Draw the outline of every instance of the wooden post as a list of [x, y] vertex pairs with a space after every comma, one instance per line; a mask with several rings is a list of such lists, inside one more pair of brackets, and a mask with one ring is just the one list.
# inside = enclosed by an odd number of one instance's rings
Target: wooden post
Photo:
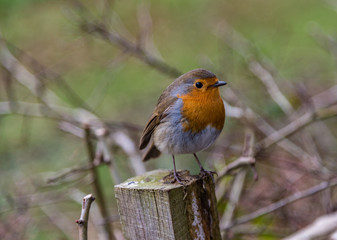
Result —
[[200, 178], [197, 176], [190, 176], [188, 171], [183, 171], [184, 175], [183, 179], [189, 179], [186, 183], [185, 187], [177, 183], [173, 184], [168, 184], [163, 181], [162, 178], [170, 173], [166, 170], [155, 170], [130, 179], [120, 184], [115, 186], [115, 191], [124, 237], [130, 240], [179, 240], [198, 239], [203, 240], [212, 239], [216, 240], [221, 239], [219, 227], [219, 221], [216, 206], [216, 200], [213, 180], [209, 177]]

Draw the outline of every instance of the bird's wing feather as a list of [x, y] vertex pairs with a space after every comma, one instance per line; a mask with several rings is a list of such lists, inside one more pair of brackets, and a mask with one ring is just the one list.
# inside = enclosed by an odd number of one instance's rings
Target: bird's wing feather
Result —
[[139, 148], [140, 150], [145, 148], [148, 144], [149, 143], [153, 133], [156, 128], [160, 123], [167, 115], [167, 109], [179, 98], [171, 96], [165, 97], [165, 101], [162, 101], [158, 104], [150, 118], [145, 128], [144, 129], [140, 142]]

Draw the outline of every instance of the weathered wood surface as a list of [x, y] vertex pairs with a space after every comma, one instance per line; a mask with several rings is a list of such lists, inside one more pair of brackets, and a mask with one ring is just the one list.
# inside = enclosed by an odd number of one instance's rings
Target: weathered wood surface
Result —
[[214, 189], [214, 184], [211, 177], [206, 177], [190, 176], [186, 170], [184, 178], [189, 180], [185, 183], [185, 187], [177, 183], [173, 184], [163, 182], [162, 178], [170, 173], [166, 170], [155, 170], [140, 176], [135, 177], [115, 186], [115, 191], [124, 237], [131, 240], [164, 240], [213, 239], [217, 240], [221, 239], [219, 227], [219, 223], [216, 205], [216, 199]]

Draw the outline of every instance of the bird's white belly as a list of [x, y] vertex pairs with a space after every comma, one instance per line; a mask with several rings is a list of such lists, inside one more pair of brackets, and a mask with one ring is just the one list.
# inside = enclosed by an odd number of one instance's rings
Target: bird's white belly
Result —
[[163, 122], [158, 126], [154, 132], [153, 136], [154, 144], [161, 152], [165, 153], [174, 154], [195, 153], [200, 151], [210, 146], [215, 140], [219, 135], [221, 131], [209, 125], [205, 129], [201, 131], [196, 133], [189, 131], [184, 131], [180, 123], [173, 124], [169, 122]]

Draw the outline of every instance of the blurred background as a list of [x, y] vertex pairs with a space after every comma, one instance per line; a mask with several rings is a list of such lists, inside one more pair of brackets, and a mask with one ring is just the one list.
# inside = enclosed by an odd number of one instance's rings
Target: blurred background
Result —
[[[224, 130], [214, 146], [198, 155], [207, 168], [218, 172], [217, 193], [220, 224], [224, 239], [280, 239], [310, 224], [318, 217], [335, 212], [336, 204], [337, 110], [337, 27], [337, 5], [335, 1], [291, 0], [220, 1], [194, 0], [179, 1], [47, 0], [0, 0], [0, 239], [76, 239], [78, 234], [75, 220], [80, 216], [81, 200], [85, 195], [101, 189], [101, 200], [94, 202], [90, 218], [89, 239], [123, 239], [114, 194], [114, 184], [146, 171], [159, 168], [172, 169], [171, 156], [164, 156], [142, 164], [138, 145], [139, 137], [162, 91], [179, 75], [196, 68], [207, 68], [229, 84], [220, 90], [226, 106], [227, 116]], [[178, 169], [189, 169], [195, 175], [200, 169], [191, 155], [177, 156]], [[262, 214], [249, 215], [260, 209]], [[248, 167], [256, 161], [255, 169]], [[267, 206], [275, 206], [269, 213]]]

